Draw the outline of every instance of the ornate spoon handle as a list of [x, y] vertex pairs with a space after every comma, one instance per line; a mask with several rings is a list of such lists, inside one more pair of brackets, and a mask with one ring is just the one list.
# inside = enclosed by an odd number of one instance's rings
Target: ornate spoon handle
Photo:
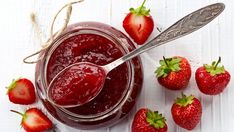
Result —
[[162, 44], [176, 39], [182, 37], [195, 31], [199, 29], [204, 26], [210, 22], [220, 14], [224, 10], [225, 6], [223, 3], [215, 3], [217, 4], [210, 5], [200, 9], [186, 16], [178, 21], [170, 27], [168, 28], [157, 37], [150, 42], [148, 43], [152, 43], [145, 47], [149, 47], [155, 44], [155, 42], [157, 46]]
[[175, 23], [160, 34], [152, 40], [146, 44], [141, 47], [134, 50], [128, 54], [105, 66], [105, 69], [108, 71], [112, 70], [112, 69], [126, 61], [150, 49], [161, 45], [174, 40], [178, 38], [182, 37], [191, 33], [199, 29], [204, 26], [210, 22], [220, 14], [221, 14], [225, 7], [226, 6], [222, 3], [217, 3], [205, 7], [193, 12], [190, 14], [184, 17]]

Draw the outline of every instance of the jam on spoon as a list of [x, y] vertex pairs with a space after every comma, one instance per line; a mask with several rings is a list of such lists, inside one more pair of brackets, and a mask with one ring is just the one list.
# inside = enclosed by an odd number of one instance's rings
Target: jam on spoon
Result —
[[47, 89], [47, 95], [49, 101], [57, 106], [66, 108], [71, 107], [79, 106], [84, 104], [90, 101], [96, 97], [102, 89], [104, 84], [107, 73], [121, 64], [148, 50], [179, 38], [189, 34], [199, 29], [204, 26], [210, 22], [220, 14], [224, 9], [225, 5], [221, 3], [217, 3], [212, 5], [202, 8], [186, 16], [175, 23], [149, 42], [141, 47], [134, 50], [120, 58], [108, 64], [103, 66], [99, 66], [91, 63], [85, 62], [81, 62], [75, 63], [65, 68], [54, 77]]
[[92, 63], [84, 62], [79, 63], [76, 63], [70, 66], [56, 75], [52, 81], [54, 83], [50, 83], [50, 88], [48, 92], [48, 95], [53, 101], [55, 103], [62, 106], [67, 104], [72, 105], [84, 104], [88, 102], [96, 96], [101, 90], [104, 84], [104, 83], [106, 76], [104, 69]]

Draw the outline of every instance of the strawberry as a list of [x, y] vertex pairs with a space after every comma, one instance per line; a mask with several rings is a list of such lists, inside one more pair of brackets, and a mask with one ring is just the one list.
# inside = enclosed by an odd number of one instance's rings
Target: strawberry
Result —
[[221, 61], [221, 57], [218, 58], [220, 59], [216, 62], [215, 60], [211, 65], [208, 65], [206, 64], [201, 67], [200, 67], [196, 70], [195, 77], [197, 85], [201, 92], [208, 95], [216, 95], [221, 93], [225, 89], [229, 82], [231, 77], [228, 71], [225, 70], [224, 66], [218, 66]]
[[176, 57], [168, 58], [163, 57], [163, 60], [159, 60], [161, 61], [159, 62], [161, 66], [156, 69], [158, 70], [155, 71], [157, 78], [158, 82], [163, 86], [168, 89], [173, 90], [179, 90], [185, 88], [188, 84], [191, 77], [191, 68], [189, 63], [186, 58], [175, 56]]
[[25, 78], [20, 78], [22, 79], [13, 80], [9, 87], [8, 86], [8, 91], [7, 93], [10, 101], [16, 104], [23, 104], [25, 105], [34, 103], [36, 99], [35, 90], [34, 86], [31, 81]]
[[200, 101], [192, 95], [188, 96], [187, 96], [182, 93], [182, 98], [177, 98], [171, 109], [171, 111], [173, 119], [177, 125], [188, 130], [190, 130], [194, 129], [199, 122], [200, 122], [202, 113], [202, 107]]
[[123, 24], [123, 26], [125, 30], [129, 35], [136, 43], [141, 45], [142, 44], [146, 41], [152, 32], [154, 28], [154, 22], [150, 14], [150, 9], [146, 9], [146, 8], [144, 5], [146, 1], [147, 0], [144, 0], [144, 1], [141, 6], [135, 9], [134, 8], [130, 8], [130, 11], [124, 19]]
[[163, 114], [159, 114], [158, 111], [153, 112], [153, 111], [150, 110], [145, 108], [141, 108], [135, 115], [134, 119], [132, 123], [132, 132], [165, 132], [167, 131], [167, 127], [166, 120], [162, 115]]
[[53, 126], [52, 122], [51, 121], [43, 112], [36, 108], [31, 108], [27, 110], [26, 111], [25, 113], [21, 113], [17, 111], [13, 110], [10, 110], [13, 112], [18, 114], [22, 116], [22, 119], [21, 124], [24, 129], [28, 132], [41, 132], [52, 128]]

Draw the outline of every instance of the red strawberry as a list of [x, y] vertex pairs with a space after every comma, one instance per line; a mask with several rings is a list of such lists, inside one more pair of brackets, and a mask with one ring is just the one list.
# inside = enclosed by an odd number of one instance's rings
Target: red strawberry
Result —
[[172, 58], [167, 58], [163, 57], [163, 60], [160, 60], [160, 64], [161, 66], [157, 68], [157, 69], [155, 72], [159, 83], [163, 86], [171, 90], [179, 90], [185, 88], [188, 84], [191, 77], [191, 68], [189, 63], [186, 58], [176, 56]]
[[31, 108], [29, 109], [23, 114], [17, 111], [13, 110], [11, 110], [11, 111], [21, 115], [22, 117], [22, 119], [21, 124], [24, 129], [28, 132], [41, 132], [52, 128], [53, 126], [53, 125], [49, 118], [43, 113], [38, 109], [36, 108]]
[[145, 108], [143, 108], [139, 110], [138, 111], [136, 114], [132, 123], [132, 132], [165, 132], [167, 131], [167, 127], [166, 120], [162, 115], [163, 114], [159, 114], [158, 111], [153, 112], [153, 111], [150, 110]]
[[150, 10], [145, 8], [144, 5], [146, 1], [147, 0], [144, 0], [144, 1], [141, 6], [136, 9], [132, 8], [130, 8], [130, 13], [128, 13], [123, 22], [123, 26], [125, 30], [129, 35], [136, 43], [141, 45], [142, 44], [146, 41], [152, 32], [154, 27], [154, 22], [150, 14]]
[[202, 93], [209, 95], [215, 95], [219, 94], [225, 89], [229, 82], [231, 77], [229, 73], [224, 68], [224, 66], [219, 66], [217, 65], [221, 62], [221, 58], [219, 56], [219, 59], [216, 63], [215, 61], [210, 65], [205, 64], [205, 65], [197, 69], [195, 75], [196, 82], [198, 87]]
[[36, 99], [35, 90], [34, 86], [30, 80], [24, 78], [20, 78], [22, 79], [13, 80], [9, 87], [8, 86], [8, 91], [7, 93], [10, 101], [16, 104], [23, 104], [25, 105], [34, 103]]
[[202, 107], [200, 102], [198, 99], [191, 95], [189, 96], [187, 96], [182, 93], [182, 98], [177, 98], [171, 109], [171, 111], [173, 119], [177, 125], [188, 130], [190, 130], [194, 129], [199, 122], [200, 122], [202, 113]]

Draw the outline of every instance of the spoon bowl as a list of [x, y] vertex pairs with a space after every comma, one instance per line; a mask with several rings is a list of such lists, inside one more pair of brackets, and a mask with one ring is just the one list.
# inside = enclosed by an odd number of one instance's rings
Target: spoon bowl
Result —
[[50, 83], [47, 92], [48, 100], [52, 103], [57, 106], [66, 108], [79, 106], [84, 104], [90, 101], [98, 95], [102, 89], [102, 88], [104, 84], [107, 73], [103, 67], [87, 62], [81, 62], [79, 63], [75, 63], [67, 67], [58, 73]]

